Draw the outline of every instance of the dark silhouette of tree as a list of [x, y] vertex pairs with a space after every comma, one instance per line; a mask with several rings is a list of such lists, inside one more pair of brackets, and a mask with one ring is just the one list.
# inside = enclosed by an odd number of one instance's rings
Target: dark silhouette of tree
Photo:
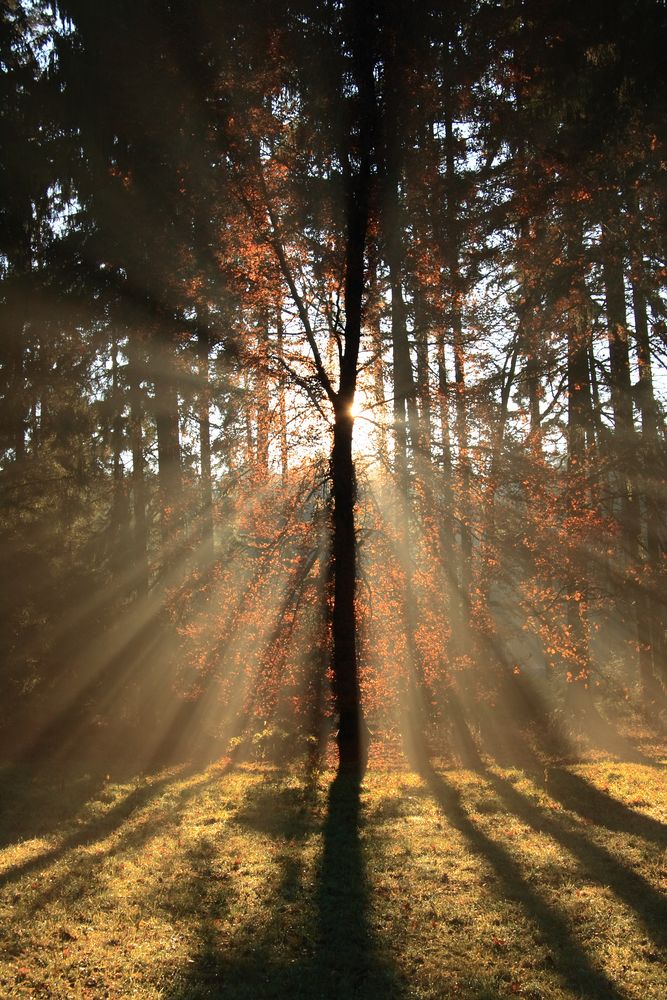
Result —
[[[108, 2], [18, 3], [2, 5], [0, 260], [0, 534], [4, 553], [2, 593], [8, 614], [0, 688], [17, 711], [14, 732], [53, 733], [114, 715], [119, 726], [235, 732], [281, 717], [286, 729], [313, 733], [313, 714], [336, 715], [340, 770], [364, 771], [371, 716], [382, 726], [394, 713], [416, 733], [451, 720], [472, 740], [465, 718], [538, 674], [567, 716], [594, 720], [596, 696], [618, 706], [630, 689], [656, 719], [664, 707], [667, 651], [664, 389], [666, 211], [663, 55], [666, 10], [658, 0], [586, 5], [571, 2], [399, 4], [393, 0], [328, 0], [232, 5]], [[333, 704], [322, 696], [329, 671]]]

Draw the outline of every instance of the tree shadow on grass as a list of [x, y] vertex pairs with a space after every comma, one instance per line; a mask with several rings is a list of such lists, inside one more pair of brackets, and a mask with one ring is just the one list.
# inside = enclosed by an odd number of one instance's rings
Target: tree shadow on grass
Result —
[[67, 776], [50, 768], [27, 765], [10, 764], [4, 766], [0, 772], [0, 849], [17, 842], [47, 835], [72, 819], [87, 803], [100, 795], [103, 791], [106, 781], [104, 774], [81, 773]]
[[[520, 820], [539, 832], [546, 833], [567, 850], [577, 859], [587, 877], [604, 887], [609, 887], [613, 893], [635, 912], [649, 934], [660, 949], [667, 945], [667, 900], [641, 876], [619, 862], [616, 857], [605, 848], [595, 843], [579, 830], [573, 829], [533, 803], [509, 782], [490, 771], [485, 771], [483, 776], [499, 797]], [[663, 843], [667, 848], [667, 836], [663, 835]]]
[[[564, 749], [547, 729], [534, 734], [531, 742], [500, 704], [496, 717], [486, 720], [481, 748], [477, 747], [464, 715], [458, 721], [458, 728], [465, 733], [464, 751], [457, 753], [462, 765], [479, 773], [486, 772], [485, 759], [493, 759], [501, 768], [516, 767], [525, 772], [534, 783], [569, 810], [576, 813], [586, 821], [613, 831], [637, 836], [660, 847], [666, 846], [667, 829], [663, 823], [634, 810], [559, 762]], [[622, 755], [623, 761], [640, 764], [656, 772], [666, 771], [664, 766], [637, 751]]]
[[[611, 889], [614, 894], [635, 912], [656, 945], [661, 948], [667, 944], [667, 900], [640, 875], [622, 863], [608, 850], [578, 830], [541, 808], [516, 789], [512, 783], [489, 770], [472, 737], [463, 715], [458, 721], [458, 726], [466, 731], [464, 764], [487, 782], [510, 811], [533, 829], [548, 834], [575, 857], [591, 880]], [[539, 756], [515, 728], [511, 738], [503, 741], [499, 764], [507, 767], [507, 752], [513, 748], [513, 756], [535, 785], [592, 826], [600, 826], [612, 831], [639, 837], [663, 850], [667, 850], [667, 827], [657, 820], [638, 813], [567, 768], [549, 763], [547, 747], [543, 756]], [[429, 784], [433, 785], [435, 773], [430, 763], [426, 766], [430, 775]], [[643, 765], [663, 770], [654, 760]], [[500, 727], [494, 726], [488, 730], [497, 732]], [[421, 759], [429, 759], [424, 752]]]
[[315, 966], [316, 977], [327, 987], [314, 995], [363, 998], [398, 997], [405, 992], [396, 968], [380, 952], [369, 921], [369, 890], [360, 836], [361, 815], [359, 778], [341, 772], [330, 786], [327, 815], [323, 832], [323, 851], [316, 896], [319, 922], [319, 935]]
[[[496, 754], [491, 747], [489, 756], [502, 767], [517, 766], [527, 774], [534, 783], [569, 810], [574, 812], [586, 821], [612, 831], [637, 836], [660, 847], [667, 847], [667, 827], [662, 823], [633, 809], [573, 771], [552, 759], [549, 745], [533, 748], [515, 728], [512, 738], [514, 754], [508, 757], [506, 753]], [[654, 771], [661, 772], [665, 770], [664, 766], [649, 758], [645, 758], [638, 762]], [[473, 769], [486, 771], [484, 763], [479, 755]]]
[[555, 766], [536, 759], [526, 770], [532, 781], [565, 807], [578, 815], [587, 822], [617, 832], [639, 837], [667, 850], [667, 826], [654, 818], [645, 815], [626, 805], [574, 772], [560, 766]]
[[[279, 873], [275, 886], [266, 887], [262, 925], [243, 927], [231, 942], [222, 939], [217, 931], [214, 910], [202, 916], [199, 947], [188, 968], [179, 975], [170, 990], [163, 994], [169, 1000], [201, 1000], [214, 997], [220, 1000], [338, 1000], [400, 1000], [405, 992], [391, 962], [381, 954], [370, 924], [368, 884], [360, 835], [361, 816], [359, 780], [342, 774], [330, 785], [325, 820], [320, 828], [314, 810], [314, 789], [262, 788], [254, 798], [247, 799], [236, 820], [276, 839]], [[309, 885], [301, 854], [308, 838], [316, 835], [321, 828], [322, 852], [314, 883]], [[293, 850], [280, 855], [278, 844], [289, 840]]]
[[[197, 774], [197, 768], [187, 767], [176, 772], [172, 771], [135, 789], [102, 815], [91, 820], [66, 837], [57, 845], [10, 867], [0, 875], [0, 889], [26, 875], [37, 872], [66, 856], [70, 852], [103, 840], [120, 830], [133, 813], [146, 807], [173, 785]], [[183, 789], [179, 796], [183, 804], [224, 773], [226, 769], [218, 769], [213, 775], [206, 773], [197, 781]], [[155, 817], [149, 817], [143, 826], [145, 838], [155, 826]]]
[[516, 900], [550, 945], [554, 968], [565, 986], [573, 990], [578, 996], [592, 1000], [622, 1000], [623, 996], [604, 972], [594, 967], [583, 949], [573, 937], [563, 916], [543, 899], [523, 875], [519, 864], [504, 847], [486, 835], [470, 818], [461, 801], [461, 793], [448, 784], [425, 757], [419, 769], [421, 776], [444, 814], [452, 825], [464, 838], [470, 851], [492, 867], [499, 882], [504, 898]]

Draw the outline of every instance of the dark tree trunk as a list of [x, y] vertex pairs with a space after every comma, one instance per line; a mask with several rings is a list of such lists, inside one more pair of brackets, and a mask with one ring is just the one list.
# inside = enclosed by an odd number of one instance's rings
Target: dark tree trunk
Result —
[[591, 402], [590, 397], [590, 385], [588, 361], [588, 332], [583, 321], [571, 318], [568, 330], [567, 357], [568, 432], [568, 466], [571, 473], [577, 473], [585, 460], [587, 431], [590, 425]]
[[[660, 578], [664, 556], [664, 539], [661, 534], [661, 526], [664, 522], [664, 501], [662, 488], [661, 464], [664, 460], [660, 447], [658, 431], [658, 413], [653, 385], [646, 299], [641, 279], [641, 262], [636, 260], [633, 266], [633, 278], [632, 285], [636, 348], [639, 376], [637, 390], [638, 404], [641, 417], [641, 435], [640, 466], [638, 471], [639, 491], [642, 497], [646, 522], [646, 548], [648, 565], [656, 580]], [[649, 641], [655, 679], [659, 678], [667, 694], [667, 662], [665, 638], [667, 631], [667, 609], [664, 597], [651, 592], [646, 598], [648, 605], [647, 611], [650, 627], [650, 636], [646, 634], [644, 642]]]
[[270, 404], [269, 395], [268, 374], [267, 369], [268, 365], [269, 347], [268, 343], [269, 333], [269, 317], [267, 309], [263, 314], [261, 322], [258, 328], [258, 368], [256, 374], [254, 395], [257, 401], [256, 416], [256, 446], [257, 466], [262, 476], [267, 476], [269, 469]]
[[420, 406], [420, 455], [424, 455], [424, 461], [431, 461], [432, 449], [432, 421], [430, 387], [429, 364], [428, 325], [420, 290], [415, 290], [415, 336], [417, 360], [417, 390]]
[[28, 418], [25, 363], [26, 355], [26, 333], [29, 328], [26, 324], [26, 303], [30, 301], [31, 284], [29, 246], [24, 246], [16, 254], [15, 264], [7, 282], [6, 299], [2, 317], [4, 342], [2, 354], [8, 376], [6, 427], [2, 429], [2, 437], [14, 452], [16, 462], [21, 464], [26, 454], [26, 434]]
[[165, 549], [165, 565], [170, 561], [169, 552], [173, 550], [173, 534], [179, 520], [181, 497], [181, 464], [178, 395], [172, 343], [158, 336], [153, 343], [153, 360], [155, 371], [154, 383], [155, 391], [155, 416], [157, 436], [158, 464], [161, 516], [162, 543]]
[[[581, 509], [586, 503], [583, 475], [586, 459], [586, 439], [591, 420], [591, 395], [588, 360], [590, 333], [587, 320], [587, 296], [582, 275], [574, 274], [570, 290], [571, 304], [568, 328], [567, 355], [568, 431], [567, 435], [568, 457], [568, 501], [573, 512]], [[591, 704], [589, 681], [590, 656], [585, 607], [582, 597], [586, 593], [579, 553], [569, 549], [566, 575], [568, 590], [567, 621], [575, 658], [566, 663], [568, 684], [566, 702], [572, 716], [583, 718], [590, 712]], [[576, 252], [570, 251], [576, 261]]]
[[633, 436], [633, 425], [629, 351], [623, 269], [623, 262], [605, 227], [603, 231], [603, 266], [607, 316], [610, 365], [610, 383], [615, 435], [623, 457], [627, 457], [627, 451]]
[[357, 655], [355, 598], [356, 592], [356, 544], [354, 511], [356, 496], [355, 470], [352, 455], [353, 420], [349, 405], [336, 410], [331, 468], [334, 507], [333, 523], [334, 604], [332, 617], [334, 690], [339, 721], [338, 741], [340, 769], [363, 769], [365, 764], [364, 732], [360, 698]]
[[[621, 495], [621, 520], [626, 558], [631, 574], [636, 635], [639, 661], [639, 676], [643, 700], [647, 704], [653, 703], [659, 691], [654, 671], [651, 626], [652, 613], [650, 599], [643, 581], [642, 529], [639, 490], [640, 473], [636, 446], [637, 436], [634, 425], [623, 260], [618, 247], [614, 246], [608, 233], [604, 230], [603, 253], [611, 379], [612, 402], [614, 414], [614, 439], [617, 450], [619, 491]], [[650, 367], [647, 372], [648, 340], [640, 296], [635, 298], [635, 318], [639, 319], [637, 335], [642, 425], [651, 423], [651, 398]]]
[[350, 43], [359, 98], [357, 165], [353, 166], [349, 150], [342, 151], [345, 168], [347, 195], [347, 229], [344, 284], [345, 321], [344, 348], [340, 362], [340, 378], [338, 390], [334, 395], [334, 421], [331, 469], [333, 500], [333, 539], [334, 603], [332, 621], [334, 691], [339, 721], [338, 741], [340, 770], [362, 773], [366, 765], [368, 732], [361, 707], [357, 652], [355, 598], [356, 592], [356, 552], [355, 519], [356, 483], [352, 452], [353, 418], [352, 411], [357, 381], [362, 319], [362, 301], [364, 286], [364, 262], [370, 207], [371, 165], [375, 144], [376, 120], [376, 100], [373, 74], [374, 60], [374, 29], [369, 9], [357, 0], [348, 7]]
[[143, 397], [141, 385], [145, 360], [142, 356], [143, 350], [140, 335], [135, 331], [130, 331], [128, 342], [128, 367], [130, 410], [130, 446], [132, 454], [132, 502], [134, 529], [133, 538], [134, 588], [140, 596], [148, 593], [148, 532], [146, 510], [147, 503], [143, 441]]
[[377, 245], [372, 245], [369, 251], [369, 275], [368, 279], [369, 291], [366, 315], [366, 324], [370, 334], [373, 357], [372, 371], [373, 387], [373, 407], [378, 418], [375, 431], [377, 438], [377, 450], [380, 466], [384, 471], [389, 468], [387, 436], [385, 422], [382, 416], [385, 404], [385, 376], [383, 358], [383, 336], [381, 325], [382, 294], [377, 271]]
[[[278, 384], [278, 400], [280, 435], [281, 476], [283, 484], [287, 483], [288, 463], [288, 447], [285, 374], [281, 368]], [[277, 352], [281, 363], [284, 356], [284, 326], [282, 316], [282, 307], [279, 302], [277, 309]]]
[[201, 559], [202, 565], [208, 566], [213, 557], [214, 551], [212, 477], [211, 458], [210, 417], [209, 351], [210, 347], [210, 338], [207, 330], [201, 328], [198, 334], [198, 373], [199, 379], [198, 402], [198, 413], [200, 456], [201, 525], [200, 531], [202, 548]]
[[450, 86], [446, 84], [444, 96], [446, 195], [442, 255], [446, 265], [449, 304], [448, 315], [454, 358], [454, 426], [458, 455], [458, 505], [452, 487], [452, 530], [454, 526], [454, 509], [457, 505], [461, 513], [458, 524], [460, 547], [457, 565], [452, 565], [448, 572], [453, 588], [451, 607], [451, 639], [449, 645], [450, 656], [455, 659], [470, 652], [470, 594], [472, 583], [472, 563], [473, 551], [471, 530], [465, 519], [470, 512], [470, 488], [471, 474], [469, 458], [468, 424], [462, 306], [464, 290], [460, 261], [461, 248], [459, 179], [456, 172], [455, 139], [453, 125], [453, 94]]

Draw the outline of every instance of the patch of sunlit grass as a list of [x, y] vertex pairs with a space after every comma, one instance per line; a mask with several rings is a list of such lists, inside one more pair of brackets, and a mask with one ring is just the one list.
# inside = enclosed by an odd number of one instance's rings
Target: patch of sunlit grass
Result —
[[663, 942], [667, 797], [661, 765], [597, 761], [591, 764], [551, 765], [531, 771], [491, 766], [474, 771], [435, 767], [419, 775], [395, 768], [369, 770], [356, 803], [354, 788], [342, 802], [333, 796], [331, 770], [309, 783], [301, 772], [256, 765], [191, 772], [176, 769], [125, 781], [60, 778], [13, 790], [18, 805], [0, 830], [0, 995], [21, 998], [260, 998], [337, 996], [442, 998], [573, 998], [583, 996], [654, 999], [667, 995], [667, 975], [659, 954]]

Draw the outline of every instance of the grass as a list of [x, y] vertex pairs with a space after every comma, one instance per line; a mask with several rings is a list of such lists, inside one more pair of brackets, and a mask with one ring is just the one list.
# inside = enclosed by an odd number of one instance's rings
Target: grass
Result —
[[301, 770], [262, 765], [214, 766], [202, 771], [179, 768], [121, 780], [112, 775], [47, 775], [7, 769], [2, 777], [5, 811], [0, 830], [0, 996], [10, 998], [135, 998], [260, 1000], [272, 998], [478, 998], [585, 998], [661, 1000], [667, 995], [665, 936], [667, 929], [667, 788], [664, 756], [638, 762], [600, 759], [577, 763], [533, 761], [521, 769], [479, 761], [474, 770], [429, 764], [420, 774], [377, 760], [359, 788], [325, 771], [308, 780]]

